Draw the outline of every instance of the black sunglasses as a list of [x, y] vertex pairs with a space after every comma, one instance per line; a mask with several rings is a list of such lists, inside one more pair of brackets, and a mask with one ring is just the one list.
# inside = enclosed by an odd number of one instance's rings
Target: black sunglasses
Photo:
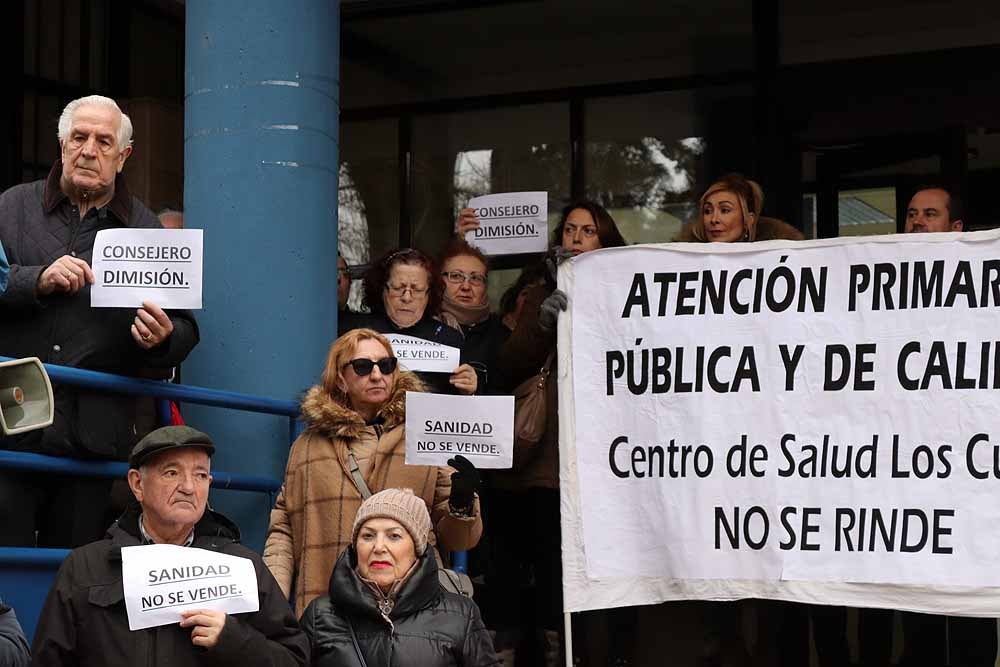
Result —
[[376, 361], [364, 358], [359, 358], [351, 360], [343, 367], [350, 365], [357, 376], [368, 376], [377, 364], [381, 374], [386, 375], [393, 373], [396, 369], [398, 361], [397, 357], [386, 357]]

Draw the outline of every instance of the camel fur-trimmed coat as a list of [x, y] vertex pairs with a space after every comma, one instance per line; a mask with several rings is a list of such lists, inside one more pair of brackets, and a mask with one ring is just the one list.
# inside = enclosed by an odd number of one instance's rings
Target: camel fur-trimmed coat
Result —
[[351, 541], [353, 521], [363, 498], [350, 473], [348, 454], [351, 447], [376, 442], [365, 481], [373, 494], [388, 488], [408, 488], [425, 501], [434, 527], [428, 545], [440, 543], [442, 548], [451, 551], [470, 549], [478, 543], [482, 532], [479, 502], [476, 498], [471, 518], [452, 514], [449, 507], [452, 468], [405, 464], [405, 395], [407, 391], [423, 391], [420, 380], [410, 372], [400, 370], [392, 394], [371, 425], [346, 404], [346, 396], [333, 396], [318, 384], [308, 391], [302, 403], [302, 413], [308, 427], [292, 446], [283, 484], [272, 512], [263, 557], [283, 592], [293, 603], [299, 617], [312, 600], [327, 593], [331, 573], [338, 558]]

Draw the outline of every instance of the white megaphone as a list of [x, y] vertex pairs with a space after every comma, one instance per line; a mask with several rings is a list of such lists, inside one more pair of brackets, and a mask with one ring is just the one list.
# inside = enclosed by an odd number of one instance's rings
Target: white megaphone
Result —
[[0, 363], [0, 434], [11, 435], [46, 427], [52, 424], [54, 416], [54, 401], [51, 383], [42, 363], [37, 357], [30, 357]]

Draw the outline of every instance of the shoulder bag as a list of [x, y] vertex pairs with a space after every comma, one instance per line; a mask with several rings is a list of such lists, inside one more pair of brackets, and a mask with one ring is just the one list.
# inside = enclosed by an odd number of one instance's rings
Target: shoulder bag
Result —
[[514, 413], [514, 468], [521, 468], [537, 454], [538, 444], [547, 429], [547, 394], [554, 354], [550, 353], [540, 371], [517, 386], [513, 392], [515, 402]]

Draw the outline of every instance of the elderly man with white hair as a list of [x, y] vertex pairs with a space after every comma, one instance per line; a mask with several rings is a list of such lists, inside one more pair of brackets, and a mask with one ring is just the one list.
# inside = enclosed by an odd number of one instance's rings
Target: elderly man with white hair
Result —
[[[36, 356], [49, 363], [129, 375], [145, 368], [168, 368], [179, 364], [198, 342], [198, 330], [194, 317], [187, 311], [166, 312], [149, 301], [139, 309], [90, 307], [90, 286], [94, 281], [91, 261], [96, 233], [107, 228], [161, 228], [155, 215], [127, 191], [122, 170], [133, 149], [131, 121], [112, 99], [96, 95], [74, 100], [66, 106], [58, 122], [59, 157], [46, 179], [13, 187], [0, 195], [0, 239], [10, 264], [7, 289], [0, 296], [0, 355], [15, 357]], [[75, 547], [101, 537], [106, 526], [109, 481], [67, 478], [58, 475], [0, 470], [0, 545], [35, 546], [52, 547]], [[31, 433], [0, 438], [0, 448], [82, 458], [124, 460], [134, 444], [155, 426], [151, 400], [56, 386], [55, 421], [51, 427]]]

